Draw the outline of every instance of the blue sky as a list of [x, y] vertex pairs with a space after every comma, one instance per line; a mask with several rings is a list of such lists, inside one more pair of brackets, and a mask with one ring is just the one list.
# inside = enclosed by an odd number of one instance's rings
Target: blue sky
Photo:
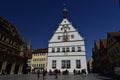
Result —
[[72, 21], [73, 26], [79, 31], [80, 35], [84, 37], [85, 39], [86, 48], [87, 60], [89, 59], [92, 53], [92, 48], [94, 45], [94, 40], [98, 40], [102, 38], [106, 38], [107, 34], [107, 32], [119, 31], [120, 29], [120, 15], [119, 0], [0, 0], [0, 15], [6, 18], [7, 20], [16, 25], [20, 32], [22, 36], [24, 36], [27, 42], [31, 40], [33, 49], [41, 48], [45, 48], [48, 47], [48, 42], [52, 36], [54, 32], [57, 28], [59, 24], [62, 20], [62, 11], [64, 6], [62, 5], [65, 3], [68, 10], [68, 18], [71, 23]]

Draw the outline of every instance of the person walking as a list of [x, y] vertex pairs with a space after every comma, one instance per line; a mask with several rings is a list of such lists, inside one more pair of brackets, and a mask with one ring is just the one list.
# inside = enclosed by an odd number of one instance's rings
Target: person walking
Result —
[[38, 80], [39, 80], [40, 76], [40, 70], [37, 71], [37, 76]]
[[75, 76], [76, 74], [76, 70], [74, 68], [73, 72]]
[[44, 80], [44, 78], [47, 72], [43, 69], [43, 80]]
[[57, 78], [58, 71], [59, 70], [55, 69], [55, 78]]

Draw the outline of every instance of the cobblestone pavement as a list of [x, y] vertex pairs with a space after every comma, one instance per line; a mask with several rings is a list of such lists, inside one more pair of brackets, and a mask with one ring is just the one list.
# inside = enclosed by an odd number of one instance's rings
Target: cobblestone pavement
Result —
[[94, 73], [95, 74], [89, 74], [87, 75], [85, 80], [117, 80], [119, 79], [115, 79], [112, 75], [98, 74]]
[[[50, 75], [45, 76], [45, 79], [44, 80], [45, 80], [118, 80], [113, 78], [109, 75], [105, 75], [101, 74], [103, 75], [99, 74], [88, 74], [87, 76], [79, 75], [73, 76], [75, 75], [61, 75], [57, 77], [59, 78], [55, 78], [55, 75], [50, 76]], [[0, 76], [0, 80], [39, 80], [43, 80], [41, 74], [40, 77], [39, 79], [37, 79], [37, 75], [35, 74], [23, 74], [21, 75], [8, 75]]]
[[[37, 79], [37, 75], [35, 74], [23, 74], [25, 75], [21, 74], [23, 75], [8, 75], [0, 76], [0, 80], [43, 80], [41, 75], [39, 79]], [[55, 77], [53, 74], [52, 76], [48, 75], [44, 77], [46, 78], [44, 80], [81, 80], [86, 80], [86, 77], [82, 75], [75, 75], [77, 76], [71, 75], [61, 75], [57, 77], [59, 78], [55, 78]]]

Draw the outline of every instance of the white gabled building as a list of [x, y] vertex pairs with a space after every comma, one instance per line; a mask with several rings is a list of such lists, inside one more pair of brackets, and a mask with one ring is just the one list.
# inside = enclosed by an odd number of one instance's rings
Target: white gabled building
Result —
[[53, 35], [49, 42], [48, 49], [48, 58], [47, 67], [47, 71], [51, 70], [53, 71], [55, 69], [60, 69], [60, 71], [63, 71], [67, 69], [69, 72], [73, 72], [74, 69], [78, 70], [85, 69], [87, 70], [86, 59], [86, 53], [84, 39], [73, 26], [68, 20], [67, 18], [67, 14], [68, 12], [66, 8], [64, 8], [63, 11], [63, 20], [59, 25], [57, 29]]

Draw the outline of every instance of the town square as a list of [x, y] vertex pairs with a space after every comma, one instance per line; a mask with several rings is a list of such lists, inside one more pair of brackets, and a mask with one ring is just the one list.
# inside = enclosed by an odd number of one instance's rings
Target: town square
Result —
[[81, 0], [77, 1], [67, 0], [24, 0], [19, 1], [13, 0], [5, 0], [0, 2], [0, 11], [1, 9], [0, 16], [0, 80], [68, 80], [120, 80], [120, 0]]

